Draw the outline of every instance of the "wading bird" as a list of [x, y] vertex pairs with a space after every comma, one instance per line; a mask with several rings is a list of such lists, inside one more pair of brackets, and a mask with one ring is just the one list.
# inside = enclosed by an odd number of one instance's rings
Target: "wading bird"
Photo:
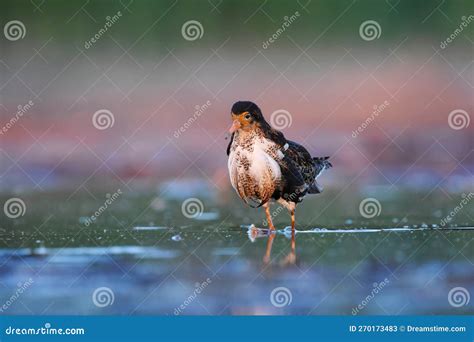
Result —
[[269, 204], [273, 199], [289, 210], [291, 215], [292, 247], [294, 247], [295, 219], [295, 213], [296, 205], [301, 202], [307, 194], [321, 194], [322, 188], [317, 182], [316, 178], [326, 169], [332, 167], [327, 157], [315, 158], [302, 146], [285, 138], [282, 132], [272, 128], [266, 121], [259, 107], [250, 101], [239, 101], [234, 104], [231, 110], [232, 124], [228, 132], [232, 134], [227, 150], [230, 179], [233, 187], [244, 202], [252, 208], [264, 207], [270, 230], [275, 230], [271, 216]]

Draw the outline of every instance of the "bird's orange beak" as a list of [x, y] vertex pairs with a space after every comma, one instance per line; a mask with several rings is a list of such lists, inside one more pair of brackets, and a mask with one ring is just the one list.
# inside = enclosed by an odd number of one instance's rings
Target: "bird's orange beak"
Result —
[[236, 131], [241, 128], [241, 124], [239, 120], [234, 120], [230, 128], [229, 129], [229, 133], [231, 133], [231, 134], [235, 132]]

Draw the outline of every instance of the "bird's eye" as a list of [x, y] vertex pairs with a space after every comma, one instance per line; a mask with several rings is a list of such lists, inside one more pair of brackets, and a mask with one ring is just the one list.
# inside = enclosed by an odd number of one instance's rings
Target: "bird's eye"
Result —
[[250, 120], [251, 116], [250, 114], [246, 114], [245, 117], [246, 120]]

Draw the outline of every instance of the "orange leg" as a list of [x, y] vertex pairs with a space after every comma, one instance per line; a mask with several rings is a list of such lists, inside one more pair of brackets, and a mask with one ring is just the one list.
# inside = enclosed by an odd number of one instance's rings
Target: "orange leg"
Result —
[[265, 203], [263, 206], [265, 210], [267, 220], [269, 227], [272, 231], [276, 229], [275, 228], [273, 224], [270, 211], [270, 207], [269, 203]]
[[271, 253], [273, 241], [276, 235], [275, 234], [271, 234], [268, 238], [267, 242], [266, 251], [263, 260], [264, 263], [267, 264], [270, 262], [271, 258]]
[[292, 232], [291, 239], [291, 248], [294, 253], [295, 247], [295, 210], [292, 210], [291, 213], [291, 234]]
[[292, 210], [291, 211], [291, 230], [292, 228], [291, 235], [291, 248], [290, 252], [285, 258], [283, 261], [283, 265], [294, 264], [296, 263], [296, 248], [295, 233], [296, 235], [295, 228], [295, 213], [294, 209]]

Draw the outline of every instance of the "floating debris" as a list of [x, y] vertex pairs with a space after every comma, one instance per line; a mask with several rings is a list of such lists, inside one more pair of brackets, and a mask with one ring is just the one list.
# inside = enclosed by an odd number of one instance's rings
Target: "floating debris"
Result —
[[351, 219], [347, 219], [345, 222], [346, 225], [352, 225], [353, 224], [353, 220]]
[[148, 231], [163, 230], [167, 230], [171, 229], [170, 227], [160, 226], [138, 226], [133, 228], [134, 231]]
[[172, 236], [171, 240], [178, 242], [178, 241], [182, 241], [184, 239], [180, 236], [182, 235], [177, 234], [177, 235]]
[[81, 216], [80, 218], [79, 216], [79, 222], [80, 224], [84, 224], [85, 226], [86, 222], [89, 222], [90, 221], [90, 217], [85, 216]]
[[202, 221], [210, 221], [215, 220], [219, 218], [219, 213], [217, 212], [202, 212], [201, 214], [194, 218], [195, 220]]

